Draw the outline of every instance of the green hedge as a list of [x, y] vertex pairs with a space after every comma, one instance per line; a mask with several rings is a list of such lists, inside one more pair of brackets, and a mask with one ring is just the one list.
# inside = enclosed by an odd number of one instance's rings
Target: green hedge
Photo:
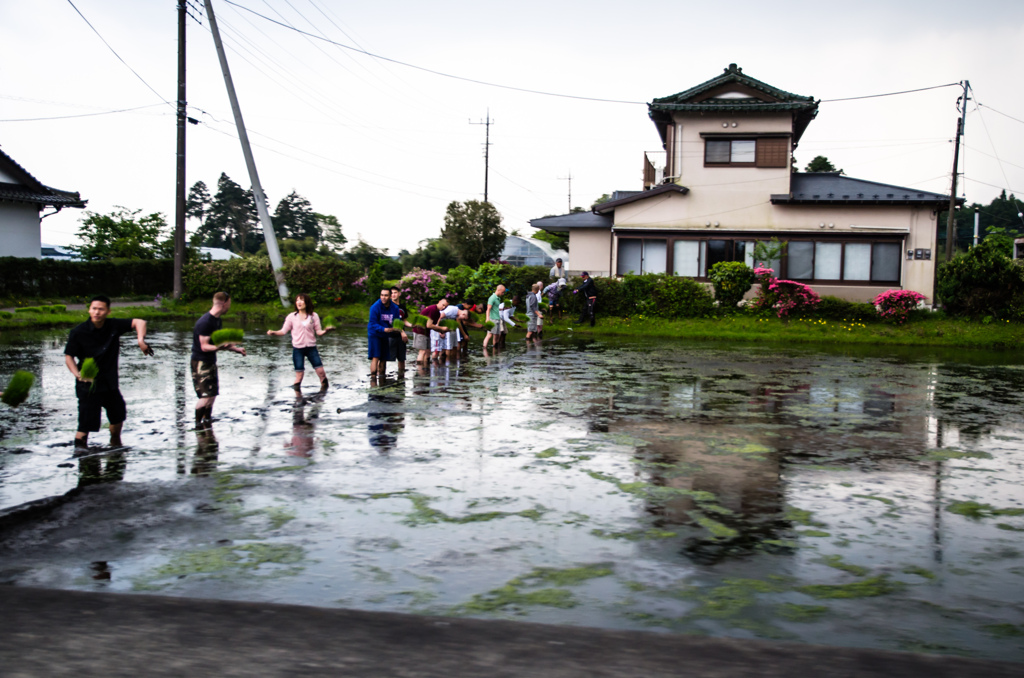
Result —
[[[184, 298], [189, 299], [208, 298], [218, 291], [227, 291], [234, 300], [249, 302], [267, 302], [276, 300], [278, 296], [269, 258], [255, 256], [224, 261], [198, 262], [186, 266], [183, 273]], [[292, 294], [302, 292], [310, 295], [315, 304], [350, 303], [363, 298], [362, 292], [353, 288], [352, 283], [364, 274], [359, 264], [326, 257], [306, 257], [286, 259], [283, 269], [285, 280]]]
[[1001, 252], [999, 241], [990, 237], [965, 253], [958, 254], [951, 261], [939, 264], [937, 290], [939, 300], [946, 311], [952, 315], [976, 317], [988, 316], [1024, 320], [1024, 268]]
[[11, 257], [0, 257], [0, 298], [60, 297], [78, 297], [102, 294], [113, 297], [166, 294], [173, 289], [173, 260], [144, 261], [140, 260], [123, 260], [83, 262]]
[[[637, 315], [670, 318], [702, 317], [714, 312], [714, 298], [705, 285], [691, 279], [657, 274], [627, 275], [620, 278], [593, 278], [598, 291], [597, 316], [631, 317]], [[582, 300], [579, 295], [572, 292], [582, 284], [581, 278], [574, 277], [569, 280], [560, 300], [561, 305], [570, 313], [580, 314], [582, 310]]]

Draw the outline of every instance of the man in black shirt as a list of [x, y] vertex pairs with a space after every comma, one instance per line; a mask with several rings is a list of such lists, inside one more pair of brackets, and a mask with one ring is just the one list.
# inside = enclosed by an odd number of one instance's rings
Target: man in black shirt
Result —
[[576, 292], [582, 294], [583, 312], [578, 322], [583, 323], [589, 318], [592, 328], [595, 324], [595, 317], [597, 293], [597, 289], [595, 284], [586, 271], [581, 274], [582, 282]]
[[211, 343], [211, 337], [214, 332], [222, 328], [221, 316], [229, 310], [231, 303], [229, 295], [224, 292], [218, 292], [213, 297], [212, 308], [196, 322], [193, 332], [193, 343], [191, 355], [191, 369], [194, 388], [199, 399], [195, 409], [196, 428], [202, 428], [212, 419], [212, 408], [219, 391], [219, 384], [216, 360], [218, 351], [227, 350], [246, 355], [245, 349], [230, 343], [217, 346]]
[[[126, 417], [126, 404], [119, 390], [118, 375], [119, 337], [133, 329], [137, 332], [138, 346], [145, 355], [152, 355], [153, 351], [145, 341], [147, 323], [141, 319], [108, 318], [110, 310], [110, 298], [100, 295], [91, 299], [88, 312], [91, 319], [71, 329], [65, 351], [65, 364], [76, 379], [76, 393], [78, 400], [78, 427], [74, 441], [76, 449], [87, 448], [88, 433], [99, 431], [101, 419], [101, 410], [106, 410], [109, 425], [111, 446], [121, 446], [120, 434]], [[93, 358], [99, 371], [97, 376], [90, 380], [83, 379], [80, 373], [82, 364], [86, 358]]]

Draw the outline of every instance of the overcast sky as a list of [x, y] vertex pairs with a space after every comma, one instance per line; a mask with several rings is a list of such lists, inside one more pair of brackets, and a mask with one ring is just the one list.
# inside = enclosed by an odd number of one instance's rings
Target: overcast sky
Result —
[[[213, 1], [270, 210], [293, 189], [310, 200], [315, 211], [337, 216], [352, 243], [359, 237], [394, 254], [440, 232], [447, 203], [484, 197], [484, 126], [479, 124], [490, 110], [490, 200], [499, 208], [506, 228], [529, 232], [528, 219], [567, 212], [570, 173], [573, 205], [587, 207], [604, 192], [642, 188], [642, 155], [661, 148], [644, 103], [704, 83], [735, 61], [747, 74], [787, 91], [827, 100], [935, 86], [969, 79], [982, 108], [969, 105], [962, 168], [967, 201], [989, 202], [1003, 187], [1024, 196], [1024, 116], [1024, 3], [1018, 0], [809, 2], [683, 2], [640, 5], [593, 0], [343, 2], [339, 0], [236, 0], [239, 5], [342, 44], [452, 76], [543, 92], [637, 103], [616, 103], [533, 94], [436, 75], [309, 38], [220, 0]], [[175, 101], [177, 39], [176, 0], [71, 0], [126, 64], [121, 63], [67, 0], [0, 1], [0, 147], [47, 186], [80, 192], [93, 212], [109, 212], [115, 205], [173, 216], [175, 179]], [[950, 87], [915, 94], [822, 104], [795, 154], [800, 167], [821, 153], [853, 177], [948, 193], [959, 89]], [[187, 185], [203, 180], [213, 192], [222, 171], [244, 186], [250, 186], [206, 17], [200, 21], [188, 24], [188, 104], [199, 125], [188, 126]], [[73, 243], [82, 211], [66, 210], [43, 221], [43, 242]]]

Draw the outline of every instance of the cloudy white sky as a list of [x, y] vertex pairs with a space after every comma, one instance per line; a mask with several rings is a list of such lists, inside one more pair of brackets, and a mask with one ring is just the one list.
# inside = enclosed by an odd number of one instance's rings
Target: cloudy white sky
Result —
[[[529, 232], [528, 219], [568, 211], [568, 175], [572, 176], [572, 205], [588, 206], [605, 191], [641, 188], [642, 154], [660, 147], [644, 103], [688, 88], [718, 75], [732, 61], [752, 76], [789, 91], [826, 100], [928, 87], [970, 79], [981, 107], [968, 106], [963, 193], [969, 201], [989, 202], [1003, 187], [1024, 195], [1024, 89], [1019, 84], [1024, 55], [1024, 4], [1018, 0], [821, 2], [744, 0], [640, 5], [594, 0], [344, 2], [340, 0], [232, 0], [276, 20], [391, 59], [459, 77], [544, 92], [639, 103], [614, 103], [531, 94], [435, 75], [305, 37], [221, 0], [213, 0], [270, 209], [293, 188], [309, 199], [316, 211], [338, 216], [346, 234], [395, 253], [439, 234], [446, 205], [453, 200], [482, 199], [484, 126], [469, 124], [492, 116], [489, 197], [503, 215], [506, 228]], [[107, 212], [117, 205], [173, 216], [175, 177], [175, 117], [176, 77], [176, 0], [71, 0], [138, 77], [114, 56], [67, 0], [0, 1], [0, 147], [46, 185], [81, 192], [92, 211]], [[823, 153], [850, 176], [948, 193], [958, 90], [952, 87], [899, 96], [822, 104], [795, 154], [801, 166]], [[201, 179], [213, 190], [221, 171], [248, 187], [249, 183], [206, 18], [188, 25], [188, 104], [201, 125], [188, 127], [188, 186]], [[67, 210], [43, 221], [43, 242], [73, 243], [81, 211]]]

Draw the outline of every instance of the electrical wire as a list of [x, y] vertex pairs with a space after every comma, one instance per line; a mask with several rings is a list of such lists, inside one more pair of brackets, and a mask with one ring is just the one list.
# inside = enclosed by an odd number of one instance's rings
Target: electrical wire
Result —
[[[1002, 174], [1006, 185], [1010, 184], [1002, 160], [998, 157], [998, 153], [996, 147], [993, 142], [984, 117], [980, 112], [980, 108], [977, 102], [977, 95], [973, 88], [969, 86], [971, 91], [975, 96], [976, 109], [979, 113], [979, 118], [985, 131]], [[1014, 202], [1017, 207], [1018, 215], [1022, 213], [1020, 201], [1015, 198]], [[1021, 216], [1022, 223], [1024, 223], [1024, 216]]]
[[148, 105], [130, 108], [89, 113], [33, 118], [7, 119], [0, 119], [0, 122], [17, 122], [44, 121], [95, 116], [113, 114], [133, 111], [160, 106], [164, 104], [151, 104]]
[[122, 58], [84, 15], [75, 5], [72, 0], [67, 0], [68, 2], [90, 28], [108, 48], [121, 63], [127, 67], [133, 74], [165, 104], [176, 110], [176, 105], [167, 100]]
[[908, 90], [879, 94], [851, 97], [819, 100], [819, 103], [828, 103], [857, 100], [884, 97], [918, 92], [955, 86], [962, 86], [962, 83], [949, 83], [947, 84]]
[[[1024, 123], [1024, 120], [1017, 118], [1001, 112], [991, 107], [986, 105], [979, 102], [975, 102], [977, 106], [986, 108], [991, 111], [1015, 121], [1022, 123]], [[972, 92], [974, 87], [971, 87]]]
[[439, 76], [485, 86], [533, 94], [563, 98], [599, 102], [638, 105], [646, 105], [646, 102], [610, 99], [572, 95], [536, 90], [489, 82], [451, 74], [435, 70], [372, 53], [362, 49], [334, 41], [302, 30], [273, 19], [251, 9], [238, 4], [230, 0], [223, 0], [227, 3], [251, 13], [265, 20], [290, 30], [306, 35], [315, 39], [325, 41], [342, 48], [363, 54], [367, 56]]

